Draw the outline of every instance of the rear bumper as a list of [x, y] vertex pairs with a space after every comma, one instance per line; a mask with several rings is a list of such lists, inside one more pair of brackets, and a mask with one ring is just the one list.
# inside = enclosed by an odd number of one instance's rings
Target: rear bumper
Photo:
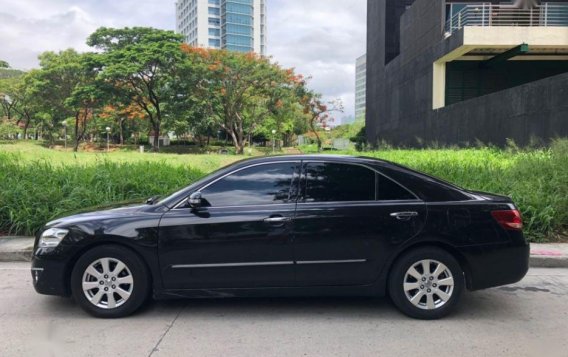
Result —
[[468, 287], [471, 290], [478, 290], [516, 283], [524, 278], [529, 268], [530, 246], [527, 242], [518, 245], [504, 244], [487, 245], [463, 248], [461, 250], [467, 262], [466, 271]]

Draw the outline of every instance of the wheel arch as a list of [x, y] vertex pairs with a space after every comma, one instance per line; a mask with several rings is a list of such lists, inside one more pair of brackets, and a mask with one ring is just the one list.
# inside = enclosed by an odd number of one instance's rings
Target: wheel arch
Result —
[[428, 247], [434, 247], [445, 251], [453, 256], [459, 264], [464, 274], [465, 282], [467, 289], [471, 289], [472, 285], [471, 278], [471, 269], [464, 255], [460, 253], [458, 249], [451, 245], [440, 241], [421, 241], [406, 247], [398, 252], [389, 262], [387, 269], [385, 269], [384, 282], [385, 291], [387, 291], [386, 287], [388, 286], [391, 273], [394, 266], [399, 259], [410, 251], [421, 248]]
[[153, 288], [156, 281], [154, 270], [149, 265], [143, 254], [138, 251], [133, 246], [121, 241], [106, 239], [94, 241], [80, 248], [71, 258], [66, 266], [64, 275], [65, 283], [65, 290], [67, 295], [71, 296], [71, 276], [74, 268], [78, 260], [87, 252], [92, 249], [103, 246], [116, 246], [127, 249], [138, 256], [146, 268], [150, 273], [150, 286]]

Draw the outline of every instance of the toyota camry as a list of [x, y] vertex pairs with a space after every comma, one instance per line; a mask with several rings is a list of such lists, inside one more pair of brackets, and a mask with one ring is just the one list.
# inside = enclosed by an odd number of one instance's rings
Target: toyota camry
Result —
[[518, 282], [528, 271], [529, 247], [522, 233], [523, 223], [517, 207], [508, 197], [487, 193], [470, 191], [393, 163], [368, 158], [315, 155], [268, 157], [242, 161], [220, 170], [165, 198], [148, 200], [146, 204], [80, 214], [58, 219], [48, 223], [37, 233], [31, 270], [35, 289], [38, 293], [73, 297], [81, 307], [94, 316], [112, 318], [127, 316], [141, 307], [147, 299], [279, 296], [389, 296], [402, 312], [414, 318], [435, 319], [447, 315], [456, 305], [464, 289], [477, 290]]

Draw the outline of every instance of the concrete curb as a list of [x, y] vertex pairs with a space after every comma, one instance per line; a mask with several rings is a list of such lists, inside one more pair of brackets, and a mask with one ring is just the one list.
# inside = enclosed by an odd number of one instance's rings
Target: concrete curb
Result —
[[568, 243], [561, 244], [531, 244], [531, 250], [530, 265], [531, 267], [554, 268], [568, 268]]
[[0, 262], [30, 262], [33, 251], [34, 238], [30, 237], [0, 237]]
[[[568, 243], [564, 244], [531, 244], [530, 266], [542, 268], [568, 268]], [[0, 262], [30, 262], [33, 251], [34, 237], [0, 237]]]

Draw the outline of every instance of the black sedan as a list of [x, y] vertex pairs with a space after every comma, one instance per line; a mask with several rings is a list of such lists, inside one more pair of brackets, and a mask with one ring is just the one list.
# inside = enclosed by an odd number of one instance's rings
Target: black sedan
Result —
[[447, 315], [455, 307], [463, 289], [477, 290], [518, 282], [528, 271], [529, 247], [523, 236], [521, 215], [509, 198], [492, 194], [468, 191], [393, 163], [367, 158], [317, 155], [270, 157], [242, 161], [221, 170], [162, 200], [149, 200], [147, 204], [71, 216], [50, 222], [37, 234], [32, 265], [33, 286], [41, 294], [72, 296], [88, 312], [99, 317], [121, 317], [133, 313], [149, 298], [205, 298], [267, 296], [383, 296], [387, 294], [401, 311], [414, 318], [433, 319]]

